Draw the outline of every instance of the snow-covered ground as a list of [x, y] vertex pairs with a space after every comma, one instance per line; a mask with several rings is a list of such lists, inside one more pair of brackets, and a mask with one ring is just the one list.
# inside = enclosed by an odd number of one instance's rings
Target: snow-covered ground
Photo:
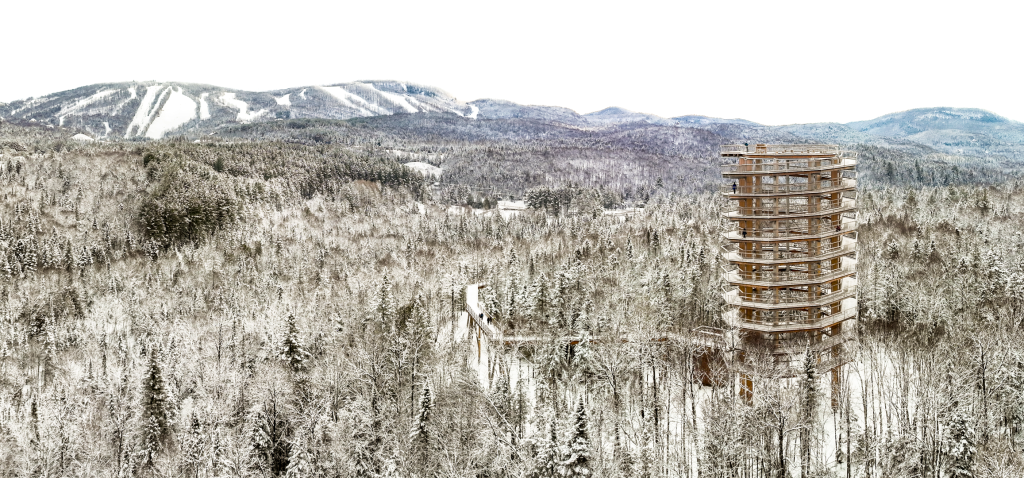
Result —
[[386, 151], [397, 158], [414, 160], [436, 161], [445, 159], [445, 155], [434, 153], [416, 153], [400, 150], [390, 149]]
[[157, 113], [146, 132], [145, 136], [152, 139], [160, 139], [167, 133], [185, 124], [194, 119], [196, 115], [197, 103], [183, 93], [180, 87], [171, 87], [169, 96], [163, 106]]
[[240, 122], [249, 122], [258, 118], [267, 112], [264, 108], [258, 111], [249, 111], [248, 104], [244, 101], [237, 99], [235, 93], [231, 92], [232, 93], [224, 93], [221, 97], [221, 101], [226, 105], [240, 111], [237, 115], [236, 120]]
[[440, 178], [442, 173], [442, 168], [423, 162], [410, 162], [403, 164], [407, 167], [421, 173], [425, 177], [429, 177]]
[[290, 95], [291, 94], [286, 94], [282, 96], [274, 98], [277, 104], [283, 106], [291, 106]]
[[504, 201], [498, 200], [498, 210], [500, 215], [506, 220], [528, 209], [524, 201]]
[[305, 88], [299, 92], [299, 96], [302, 100], [306, 100], [307, 99], [305, 94], [306, 90]]
[[473, 209], [467, 206], [451, 205], [445, 210], [446, 214], [453, 215], [463, 215], [471, 213]]
[[388, 110], [375, 104], [371, 104], [361, 97], [338, 86], [330, 87], [319, 87], [346, 106], [359, 111], [363, 115], [367, 116], [380, 115], [387, 115], [392, 113]]
[[469, 106], [471, 111], [469, 115], [465, 116], [468, 118], [473, 119], [477, 119], [478, 114], [480, 109], [476, 106], [471, 104]]
[[419, 111], [409, 103], [404, 96], [376, 89], [373, 85], [364, 83], [359, 85], [367, 87], [376, 92], [389, 101], [397, 105], [408, 113], [416, 113]]
[[614, 209], [605, 209], [603, 213], [606, 215], [615, 216], [627, 216], [644, 213], [644, 208], [630, 207], [632, 208]]
[[62, 125], [64, 116], [78, 113], [90, 105], [100, 101], [109, 96], [117, 92], [119, 90], [113, 90], [101, 89], [89, 97], [83, 98], [70, 105], [62, 106], [60, 120]]
[[83, 142], [92, 142], [95, 140], [94, 139], [86, 135], [80, 133], [71, 137], [72, 140]]
[[110, 116], [114, 116], [118, 114], [125, 105], [137, 98], [136, 86], [131, 86], [126, 90], [129, 94], [129, 98], [121, 102], [111, 109]]
[[199, 112], [200, 120], [206, 120], [211, 118], [210, 110], [209, 109], [209, 105], [206, 99], [209, 94], [204, 92], [200, 96], [199, 100], [200, 106]]
[[148, 126], [151, 120], [151, 111], [164, 85], [156, 85], [148, 86], [145, 95], [142, 99], [141, 103], [125, 133], [125, 138], [129, 137], [142, 135]]

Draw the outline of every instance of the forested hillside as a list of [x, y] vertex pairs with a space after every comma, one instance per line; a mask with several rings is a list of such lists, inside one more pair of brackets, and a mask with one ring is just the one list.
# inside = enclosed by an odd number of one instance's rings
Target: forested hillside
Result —
[[[923, 145], [850, 145], [861, 154], [858, 359], [847, 368], [835, 397], [817, 376], [767, 382], [749, 405], [726, 387], [700, 385], [691, 340], [657, 340], [670, 332], [684, 338], [700, 326], [720, 327], [719, 212], [725, 201], [710, 192], [719, 181], [718, 144], [733, 142], [811, 142], [814, 138], [747, 123], [689, 127], [635, 123], [587, 129], [528, 118], [469, 119], [448, 114], [421, 114], [339, 120], [287, 120], [230, 127], [198, 143], [183, 138], [150, 142], [75, 142], [64, 128], [0, 125], [0, 476], [494, 476], [708, 476], [1021, 476], [1024, 362], [1019, 349], [1024, 291], [1022, 182], [1013, 163], [944, 153]], [[487, 282], [486, 307], [499, 319], [541, 337], [521, 353], [537, 365], [534, 390], [500, 372], [483, 385], [456, 330], [466, 284]], [[566, 200], [507, 216], [491, 208], [499, 199], [539, 197], [541, 191]], [[443, 168], [440, 180], [428, 179], [403, 164], [413, 159]], [[592, 340], [567, 348], [560, 337], [612, 335], [624, 340]], [[629, 216], [604, 215], [601, 209], [644, 205]]]

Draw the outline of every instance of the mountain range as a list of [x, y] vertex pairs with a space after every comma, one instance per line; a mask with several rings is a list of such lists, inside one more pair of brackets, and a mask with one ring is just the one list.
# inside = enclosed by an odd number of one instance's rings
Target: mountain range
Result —
[[362, 81], [321, 86], [309, 86], [262, 92], [253, 92], [200, 84], [168, 82], [134, 82], [97, 84], [0, 105], [0, 120], [38, 123], [75, 130], [97, 139], [153, 140], [180, 134], [191, 136], [212, 134], [225, 127], [249, 123], [301, 118], [344, 119], [407, 114], [438, 113], [474, 120], [521, 120], [581, 128], [602, 128], [631, 124], [671, 127], [727, 129], [731, 127], [747, 133], [756, 130], [839, 144], [914, 145], [949, 154], [1024, 160], [1024, 125], [984, 110], [952, 107], [924, 108], [889, 114], [875, 119], [846, 123], [815, 123], [768, 127], [745, 119], [727, 119], [690, 115], [667, 118], [612, 106], [586, 115], [558, 106], [523, 105], [499, 99], [483, 99], [463, 103], [441, 89], [397, 81]]

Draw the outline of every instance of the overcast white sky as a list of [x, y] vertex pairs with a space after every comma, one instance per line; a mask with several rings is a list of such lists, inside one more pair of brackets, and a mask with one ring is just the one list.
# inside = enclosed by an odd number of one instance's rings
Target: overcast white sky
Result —
[[102, 82], [155, 80], [205, 83], [247, 90], [263, 90], [370, 79], [395, 79], [441, 87], [463, 101], [494, 97], [522, 103], [565, 106], [585, 114], [611, 105], [664, 116], [699, 114], [777, 124], [861, 120], [912, 108], [934, 106], [979, 107], [1016, 120], [1024, 120], [1024, 95], [1019, 94], [1024, 61], [1021, 57], [1022, 8], [1009, 1], [910, 2], [864, 0], [844, 2], [716, 1], [592, 1], [522, 0], [511, 2], [461, 1], [347, 1], [219, 2], [214, 0], [157, 2], [95, 0], [68, 2], [6, 1], [0, 8], [4, 41], [0, 58], [0, 101], [10, 101]]

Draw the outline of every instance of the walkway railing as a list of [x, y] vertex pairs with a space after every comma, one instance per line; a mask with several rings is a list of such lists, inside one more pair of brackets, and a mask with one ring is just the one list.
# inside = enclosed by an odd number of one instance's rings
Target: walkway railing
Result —
[[746, 228], [746, 235], [743, 228], [739, 227], [738, 222], [726, 227], [722, 237], [729, 240], [786, 238], [793, 239], [808, 239], [853, 231], [857, 229], [857, 222], [852, 221], [844, 221], [842, 225], [838, 227], [823, 224], [815, 226], [803, 227], [781, 226], [777, 229]]
[[[472, 324], [476, 326], [490, 343], [506, 345], [545, 342], [551, 338], [543, 335], [505, 335], [501, 328], [495, 324], [479, 302], [479, 289], [487, 285], [483, 283], [467, 285], [465, 293], [466, 301], [464, 305]], [[724, 336], [725, 330], [706, 326], [700, 326], [687, 333], [678, 333], [670, 332], [651, 338], [652, 342], [674, 341], [678, 343], [690, 343], [696, 346], [724, 350], [727, 346]], [[590, 336], [572, 335], [562, 336], [557, 339], [565, 343], [578, 343], [583, 341], [596, 342], [606, 342], [629, 341], [623, 337], [603, 334]]]
[[740, 195], [755, 194], [777, 194], [806, 192], [811, 193], [819, 193], [831, 191], [838, 189], [844, 189], [856, 187], [856, 180], [852, 179], [841, 179], [839, 180], [825, 180], [814, 184], [810, 183], [784, 184], [764, 184], [757, 186], [741, 186], [737, 185], [734, 190], [732, 183], [720, 186], [720, 192], [727, 194], [736, 194]]
[[795, 292], [784, 289], [768, 289], [758, 293], [745, 293], [735, 287], [730, 290], [727, 285], [723, 298], [728, 305], [753, 308], [793, 308], [822, 306], [856, 296], [856, 287], [844, 287], [825, 294], [813, 294], [809, 292]]
[[721, 145], [721, 152], [726, 154], [733, 153], [783, 153], [806, 154], [839, 154], [842, 150], [836, 145], [811, 144], [734, 144], [732, 145]]
[[806, 159], [787, 161], [777, 161], [749, 164], [729, 164], [721, 165], [721, 171], [724, 173], [754, 173], [765, 172], [769, 173], [780, 172], [800, 172], [824, 170], [829, 170], [856, 166], [858, 160], [851, 158], [837, 158], [833, 159], [805, 160]]
[[[823, 247], [818, 251], [802, 249], [796, 249], [789, 247], [781, 248], [777, 251], [769, 249], [764, 249], [751, 251], [722, 249], [722, 255], [724, 260], [732, 262], [738, 262], [743, 259], [756, 260], [773, 260], [806, 259], [810, 260], [817, 259], [837, 254], [847, 254], [856, 252], [856, 243], [850, 243], [835, 247]], [[807, 244], [805, 243], [793, 243], [796, 244]]]
[[765, 206], [743, 207], [736, 205], [726, 206], [723, 210], [726, 214], [726, 218], [734, 220], [742, 216], [747, 216], [768, 217], [801, 214], [828, 213], [828, 212], [852, 209], [856, 207], [856, 200], [851, 198], [844, 198], [838, 201], [823, 200], [818, 204], [778, 204]]
[[850, 307], [839, 312], [812, 319], [781, 318], [771, 321], [752, 319], [738, 319], [738, 311], [734, 309], [723, 312], [723, 319], [732, 319], [731, 323], [741, 329], [762, 332], [771, 332], [776, 333], [794, 331], [818, 329], [833, 325], [837, 323], [858, 317], [856, 307]]
[[856, 339], [856, 332], [852, 329], [845, 329], [836, 335], [828, 336], [822, 336], [820, 340], [816, 342], [798, 341], [800, 340], [788, 341], [784, 341], [774, 344], [776, 350], [782, 353], [799, 353], [808, 350], [815, 352], [821, 352], [833, 348], [833, 347]]
[[736, 282], [748, 282], [755, 286], [781, 286], [790, 283], [798, 283], [810, 281], [826, 282], [838, 278], [853, 274], [857, 271], [855, 265], [849, 265], [838, 268], [823, 270], [817, 272], [799, 271], [754, 271], [746, 272], [737, 268], [726, 272], [726, 280], [731, 283]]

